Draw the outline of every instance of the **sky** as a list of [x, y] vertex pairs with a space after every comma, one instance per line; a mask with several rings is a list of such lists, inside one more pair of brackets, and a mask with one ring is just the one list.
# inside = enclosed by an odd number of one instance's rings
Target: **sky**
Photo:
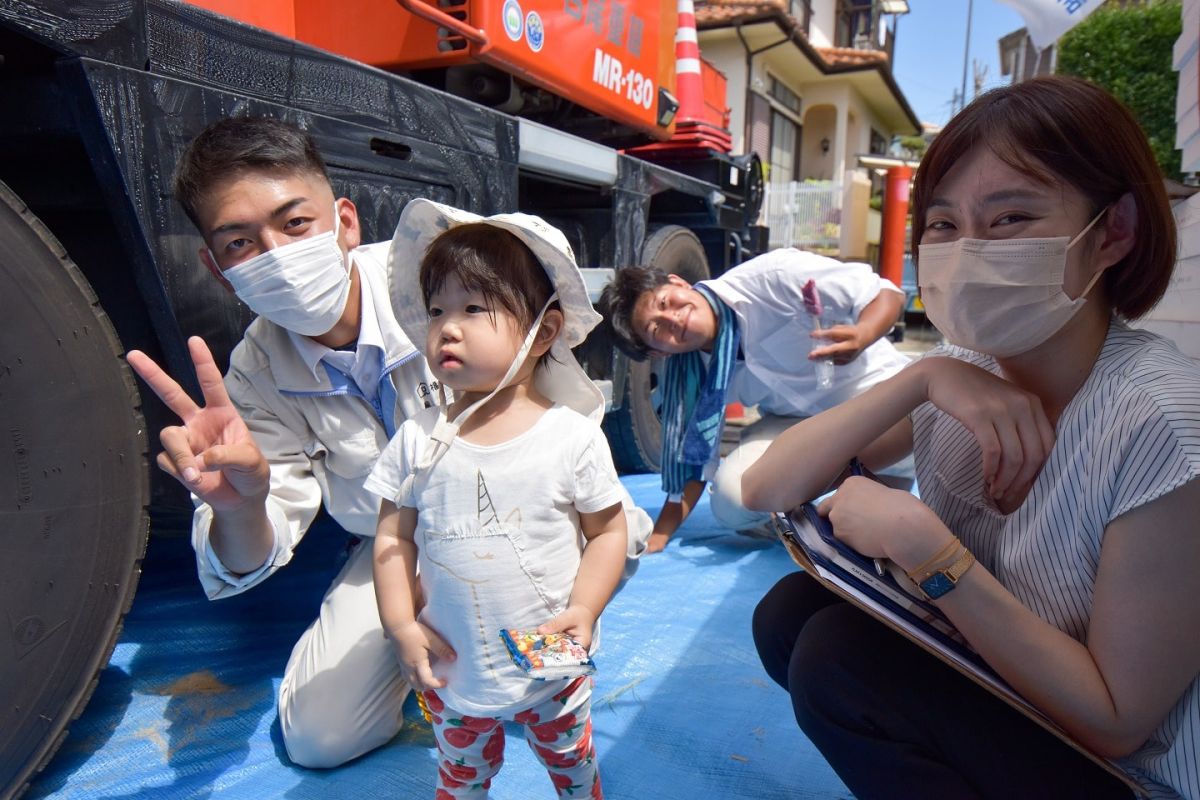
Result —
[[[966, 39], [968, 0], [908, 0], [911, 13], [897, 18], [898, 24], [892, 74], [920, 121], [944, 125], [952, 115], [951, 104], [954, 93], [961, 90]], [[995, 0], [972, 0], [971, 32], [967, 71], [967, 99], [973, 98], [974, 86], [972, 60], [987, 68], [984, 89], [1008, 83], [1000, 74], [998, 39], [1024, 26], [1021, 16], [1011, 8]]]

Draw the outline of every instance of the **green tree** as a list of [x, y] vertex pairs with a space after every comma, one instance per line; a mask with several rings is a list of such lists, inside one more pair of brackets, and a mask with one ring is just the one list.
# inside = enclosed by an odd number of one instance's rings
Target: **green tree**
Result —
[[901, 148], [907, 153], [909, 157], [919, 161], [923, 157], [928, 144], [923, 136], [901, 136], [898, 141]]
[[1172, 68], [1172, 49], [1181, 32], [1182, 16], [1180, 0], [1144, 0], [1144, 2], [1107, 3], [1061, 38], [1056, 72], [1085, 78], [1107, 89], [1128, 106], [1146, 133], [1157, 161], [1165, 176], [1178, 180], [1181, 176], [1181, 154], [1175, 149], [1177, 73]]

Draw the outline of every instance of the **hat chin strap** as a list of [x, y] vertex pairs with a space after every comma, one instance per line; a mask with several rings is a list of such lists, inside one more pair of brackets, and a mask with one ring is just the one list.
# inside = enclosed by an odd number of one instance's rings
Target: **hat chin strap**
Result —
[[439, 386], [439, 413], [424, 454], [402, 484], [400, 496], [405, 497], [417, 475], [428, 472], [446, 453], [462, 426], [471, 415], [509, 385], [525, 361], [535, 341], [545, 314], [551, 305], [559, 298], [555, 291], [548, 299], [534, 321], [513, 361], [497, 386], [488, 394], [459, 413], [453, 422], [448, 419], [448, 406], [444, 384]]

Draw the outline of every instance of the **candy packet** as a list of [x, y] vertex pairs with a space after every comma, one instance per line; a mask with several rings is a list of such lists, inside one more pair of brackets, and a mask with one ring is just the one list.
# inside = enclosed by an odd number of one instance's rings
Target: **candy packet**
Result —
[[571, 636], [562, 633], [544, 634], [528, 631], [501, 629], [499, 635], [515, 664], [528, 673], [531, 678], [539, 680], [550, 680], [588, 675], [595, 672], [595, 664], [585, 648]]

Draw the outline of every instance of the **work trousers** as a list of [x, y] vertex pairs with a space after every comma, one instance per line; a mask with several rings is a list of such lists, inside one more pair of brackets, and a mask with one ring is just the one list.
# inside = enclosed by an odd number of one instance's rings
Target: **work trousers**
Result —
[[[741, 484], [743, 473], [764, 454], [767, 449], [782, 433], [806, 417], [765, 415], [743, 429], [738, 443], [720, 463], [713, 478], [710, 497], [710, 509], [715, 519], [721, 526], [735, 530], [746, 530], [764, 525], [770, 519], [771, 513], [746, 509], [741, 500]], [[909, 456], [896, 464], [880, 471], [880, 478], [890, 486], [907, 490], [912, 487], [913, 474], [913, 457]]]
[[284, 672], [278, 696], [279, 715], [284, 744], [290, 759], [299, 766], [324, 768], [337, 766], [388, 742], [402, 726], [402, 707], [410, 688], [403, 679], [390, 641], [384, 637], [375, 599], [372, 572], [372, 540], [357, 543], [323, 599], [318, 616], [295, 645]]
[[741, 482], [743, 473], [758, 459], [781, 433], [802, 419], [798, 417], [777, 416], [768, 414], [743, 429], [738, 443], [729, 454], [722, 459], [713, 478], [710, 497], [710, 509], [715, 519], [721, 526], [735, 530], [743, 530], [758, 527], [770, 521], [770, 513], [751, 510], [744, 506], [741, 499]]
[[1103, 800], [1135, 796], [1127, 786], [1050, 733], [933, 656], [833, 594], [804, 573], [792, 573], [780, 580], [756, 607], [753, 622], [754, 639], [763, 664], [772, 679], [789, 692], [799, 726], [858, 799], [996, 798], [1002, 800], [1041, 798]]
[[[558, 796], [599, 800], [603, 797], [593, 744], [590, 711], [591, 677], [580, 677], [566, 683], [561, 691], [533, 707], [503, 718], [467, 716], [446, 706], [434, 689], [422, 693], [431, 716], [439, 754], [439, 778], [435, 800], [486, 799], [492, 779], [502, 766], [505, 741], [503, 722], [507, 719], [522, 724], [530, 747], [547, 770]], [[529, 796], [537, 795], [530, 789]]]

